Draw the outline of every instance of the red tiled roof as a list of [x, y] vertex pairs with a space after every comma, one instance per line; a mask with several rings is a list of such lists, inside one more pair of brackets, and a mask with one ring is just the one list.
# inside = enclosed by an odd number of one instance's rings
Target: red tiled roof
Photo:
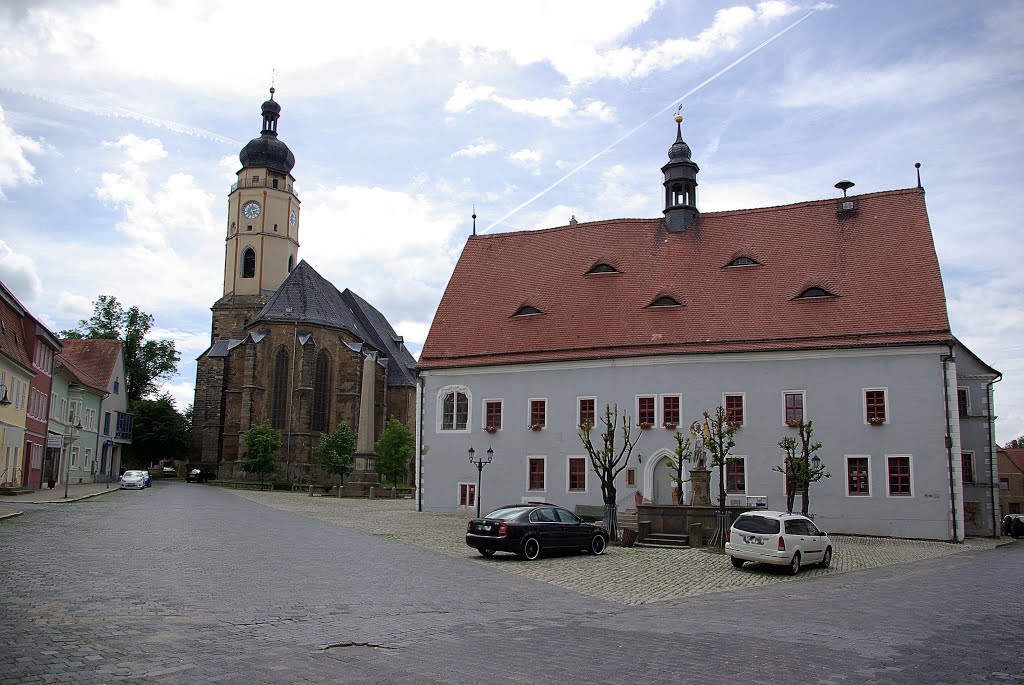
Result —
[[34, 374], [24, 335], [22, 315], [11, 307], [5, 302], [0, 301], [0, 338], [0, 355], [4, 355]]
[[[940, 271], [921, 190], [907, 189], [854, 196], [856, 211], [837, 216], [837, 199], [766, 208], [702, 214], [696, 227], [680, 234], [667, 233], [660, 219], [624, 219], [577, 224], [544, 230], [478, 236], [468, 239], [435, 316], [417, 366], [424, 369], [507, 363], [700, 352], [724, 352], [952, 342]], [[793, 299], [812, 285], [826, 289], [838, 297]], [[583, 275], [597, 262], [613, 263], [620, 274]], [[654, 308], [646, 307], [661, 295], [672, 295], [683, 306]], [[738, 256], [750, 256], [758, 266], [725, 267]], [[523, 304], [538, 308], [542, 315], [512, 317]]]
[[1022, 472], [1024, 472], [1024, 448], [1006, 448], [1005, 451], [1010, 461]]
[[101, 388], [105, 390], [109, 387], [119, 353], [121, 349], [121, 341], [116, 339], [62, 339], [63, 349], [60, 356], [68, 360], [98, 383]]
[[88, 387], [101, 392], [107, 392], [107, 386], [102, 383], [79, 366], [73, 359], [66, 357], [63, 353], [59, 353], [55, 357], [57, 364], [64, 368], [69, 373], [81, 384]]

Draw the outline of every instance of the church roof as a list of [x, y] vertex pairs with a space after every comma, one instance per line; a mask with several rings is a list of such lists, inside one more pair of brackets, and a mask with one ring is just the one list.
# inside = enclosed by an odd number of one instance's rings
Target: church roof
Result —
[[914, 188], [849, 197], [856, 209], [841, 212], [840, 200], [815, 201], [758, 209], [703, 213], [690, 230], [668, 233], [662, 219], [622, 219], [575, 224], [551, 229], [471, 237], [464, 248], [437, 311], [418, 363], [422, 369], [578, 359], [591, 359], [668, 354], [897, 345], [952, 341], [942, 281], [921, 189]]
[[382, 314], [371, 305], [350, 290], [340, 291], [304, 260], [299, 262], [264, 307], [246, 327], [252, 329], [262, 323], [296, 322], [301, 325], [316, 325], [342, 329], [375, 347], [388, 357], [388, 376], [390, 386], [415, 384], [415, 360]]

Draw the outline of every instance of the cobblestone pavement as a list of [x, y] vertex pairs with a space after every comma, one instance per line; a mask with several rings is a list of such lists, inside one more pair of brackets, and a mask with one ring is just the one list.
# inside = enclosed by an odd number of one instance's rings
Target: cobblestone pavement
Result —
[[467, 514], [416, 513], [413, 500], [365, 500], [312, 497], [296, 493], [240, 491], [236, 494], [281, 510], [376, 535], [424, 547], [493, 568], [539, 580], [599, 598], [635, 605], [740, 588], [788, 583], [809, 578], [834, 576], [848, 572], [935, 558], [996, 547], [998, 541], [991, 539], [971, 539], [961, 546], [940, 542], [842, 536], [834, 536], [834, 559], [830, 568], [806, 567], [795, 579], [780, 569], [748, 564], [741, 570], [734, 569], [724, 554], [698, 549], [674, 549], [610, 547], [605, 555], [596, 559], [586, 555], [543, 557], [533, 563], [521, 563], [514, 556], [501, 554], [486, 560], [464, 543]]
[[[285, 511], [277, 506], [321, 507], [336, 517], [344, 503], [245, 493], [177, 482], [139, 492], [117, 492], [72, 503], [29, 507], [21, 517], [0, 521], [0, 683], [399, 683], [434, 684], [679, 683], [1024, 683], [1024, 660], [1013, 637], [1022, 633], [1024, 594], [1020, 592], [1024, 544], [997, 548], [959, 547], [957, 553], [848, 573], [801, 573], [794, 582], [772, 574], [769, 584], [632, 606], [573, 591], [511, 571], [520, 566], [569, 571], [584, 561], [602, 564], [609, 573], [636, 551], [613, 549], [604, 557], [563, 557], [532, 563], [509, 560], [492, 563], [452, 547], [436, 551], [385, 537], [395, 526], [367, 535], [350, 525]], [[389, 517], [410, 527], [441, 516], [412, 514], [394, 502], [360, 503], [365, 520]], [[642, 550], [650, 558], [663, 552]]]

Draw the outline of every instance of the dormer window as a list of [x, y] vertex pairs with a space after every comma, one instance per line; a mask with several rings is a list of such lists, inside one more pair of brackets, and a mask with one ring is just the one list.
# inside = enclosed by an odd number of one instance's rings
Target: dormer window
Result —
[[828, 297], [835, 297], [834, 294], [820, 287], [810, 287], [803, 291], [796, 299], [804, 299]]
[[680, 304], [677, 300], [670, 296], [665, 295], [660, 297], [659, 297], [649, 304], [648, 307], [671, 307], [680, 306]]
[[529, 305], [524, 305], [519, 308], [513, 316], [527, 316], [534, 315], [543, 313], [538, 309]]
[[598, 263], [591, 267], [591, 269], [586, 272], [586, 275], [599, 274], [607, 274], [620, 273], [619, 270], [609, 264], [602, 262], [603, 263]]
[[751, 258], [746, 256], [741, 256], [734, 259], [725, 266], [730, 267], [734, 267], [753, 266], [758, 265], [760, 263]]

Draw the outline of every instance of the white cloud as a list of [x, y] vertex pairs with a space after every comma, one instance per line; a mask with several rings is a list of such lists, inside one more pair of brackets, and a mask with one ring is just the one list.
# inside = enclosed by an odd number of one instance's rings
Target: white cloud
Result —
[[567, 126], [571, 121], [592, 120], [607, 123], [615, 120], [615, 109], [606, 103], [599, 100], [589, 100], [581, 106], [577, 106], [572, 100], [566, 97], [558, 98], [511, 98], [498, 95], [496, 89], [490, 86], [475, 86], [466, 82], [461, 82], [456, 85], [452, 95], [445, 104], [445, 110], [454, 113], [465, 112], [480, 102], [492, 102], [512, 112], [538, 118], [546, 119], [557, 126]]
[[174, 406], [177, 411], [182, 412], [190, 405], [193, 404], [195, 396], [195, 383], [187, 380], [179, 380], [176, 382], [163, 382], [158, 385], [157, 395], [169, 394], [174, 402]]
[[479, 137], [475, 142], [462, 148], [451, 154], [451, 158], [457, 158], [461, 157], [472, 158], [480, 157], [491, 153], [497, 151], [498, 147], [496, 143]]
[[[44, 148], [41, 142], [18, 134], [7, 124], [4, 110], [0, 106], [0, 200], [5, 197], [3, 192], [4, 188], [11, 188], [19, 184], [27, 184], [31, 185], [41, 183], [35, 174], [35, 168], [32, 163], [28, 161], [26, 154], [41, 154]], [[4, 53], [0, 49], [0, 56]]]
[[543, 158], [543, 152], [539, 150], [533, 150], [526, 147], [508, 155], [508, 159], [515, 164], [531, 170], [536, 174], [539, 173], [539, 168]]
[[69, 292], [65, 290], [60, 293], [57, 299], [56, 305], [59, 312], [64, 318], [74, 320], [75, 324], [80, 320], [89, 318], [93, 312], [93, 308], [92, 301], [87, 297], [77, 294]]
[[42, 281], [38, 274], [34, 260], [29, 256], [15, 252], [6, 242], [0, 239], [0, 280], [27, 306], [33, 305], [43, 292]]

